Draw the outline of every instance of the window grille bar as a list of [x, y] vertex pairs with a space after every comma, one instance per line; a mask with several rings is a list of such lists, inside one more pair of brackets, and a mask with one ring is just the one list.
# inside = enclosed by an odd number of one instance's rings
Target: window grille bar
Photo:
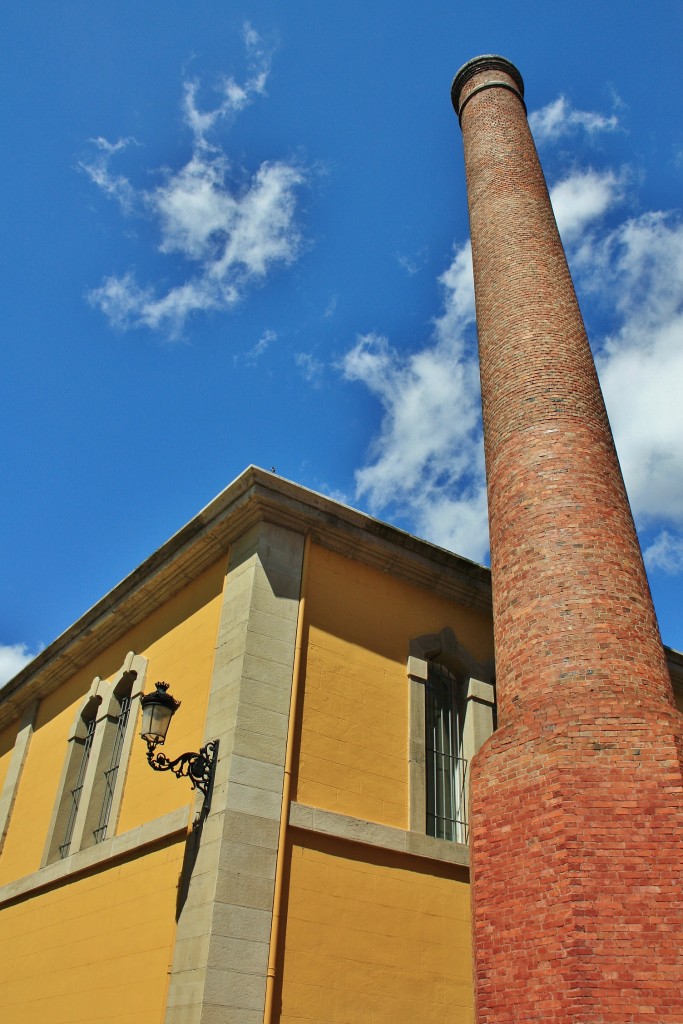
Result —
[[87, 731], [83, 746], [76, 784], [70, 791], [71, 803], [63, 842], [59, 847], [60, 860], [68, 855], [81, 797], [86, 771], [94, 737], [96, 722], [94, 717], [87, 722]]
[[104, 771], [104, 796], [98, 824], [93, 833], [96, 843], [103, 841], [106, 835], [120, 762], [121, 756], [131, 705], [131, 696], [127, 695], [121, 699], [120, 710], [117, 720], [116, 731], [109, 768]]
[[426, 707], [427, 833], [440, 838], [465, 843], [468, 837], [465, 792], [467, 762], [462, 756], [461, 741], [463, 723], [458, 700], [458, 680], [443, 665], [431, 663], [425, 692]]

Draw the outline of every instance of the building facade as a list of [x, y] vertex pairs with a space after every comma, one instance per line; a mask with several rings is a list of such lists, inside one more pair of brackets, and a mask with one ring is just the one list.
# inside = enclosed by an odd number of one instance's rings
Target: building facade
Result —
[[[466, 794], [468, 762], [495, 725], [493, 642], [489, 571], [264, 471], [250, 468], [192, 521], [45, 651], [0, 693], [0, 976], [0, 1014], [5, 1022], [240, 1022], [473, 1021], [473, 1000]], [[140, 695], [164, 679], [182, 703], [168, 731], [169, 757], [220, 740], [210, 812], [200, 828], [192, 828], [199, 804], [187, 780], [151, 771], [139, 735]], [[683, 657], [668, 652], [679, 703], [683, 706]]]
[[[273, 1021], [442, 1020], [447, 1006], [458, 1020], [472, 1020], [472, 993], [465, 794], [467, 766], [476, 744], [493, 729], [493, 662], [489, 571], [253, 467], [1, 691], [0, 1011], [3, 1021], [263, 1021]], [[200, 829], [191, 829], [197, 805], [187, 780], [151, 771], [139, 737], [140, 697], [163, 679], [182, 703], [168, 734], [169, 757], [217, 738], [220, 744], [210, 813]]]

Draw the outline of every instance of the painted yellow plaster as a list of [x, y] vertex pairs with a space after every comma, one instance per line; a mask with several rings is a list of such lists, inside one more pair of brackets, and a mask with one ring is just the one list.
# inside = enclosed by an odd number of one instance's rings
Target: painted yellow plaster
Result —
[[[131, 638], [134, 651], [136, 641], [140, 646], [140, 652], [149, 659], [146, 690], [150, 691], [157, 679], [169, 682], [173, 695], [182, 702], [170, 728], [165, 752], [170, 759], [187, 750], [196, 750], [208, 737], [203, 735], [227, 562], [223, 560], [206, 572], [155, 613], [146, 627], [155, 634], [147, 643], [144, 634], [138, 642], [134, 632]], [[124, 792], [118, 827], [119, 834], [185, 804], [194, 805], [194, 798], [188, 782], [175, 780], [170, 775], [152, 772], [146, 761], [144, 743], [136, 741], [133, 748], [126, 788]], [[150, 803], [154, 808], [154, 815], [150, 814]]]
[[308, 574], [305, 630], [306, 654], [300, 737], [300, 759], [295, 778], [296, 799], [303, 803], [402, 828], [408, 828], [408, 692], [406, 664], [411, 639], [450, 626], [475, 659], [483, 661], [493, 657], [493, 642], [490, 618], [312, 544]]
[[[227, 560], [223, 558], [77, 673], [64, 685], [41, 701], [4, 848], [0, 858], [0, 885], [33, 872], [40, 867], [67, 748], [67, 738], [77, 712], [95, 677], [110, 679], [119, 671], [129, 650], [148, 658], [145, 688], [148, 692], [157, 680], [166, 680], [182, 704], [169, 730], [168, 756], [201, 746]], [[187, 804], [189, 814], [195, 798], [189, 783], [151, 770], [146, 762], [144, 743], [135, 738], [132, 748], [116, 835]]]
[[281, 1008], [278, 1024], [356, 1024], [361, 1021], [383, 1024], [412, 1021], [428, 1024], [472, 1024], [474, 1019], [471, 960], [469, 887], [465, 870], [361, 846], [329, 837], [311, 837], [292, 829], [283, 952], [279, 965]]
[[5, 1024], [73, 1024], [77, 1022], [110, 1021], [119, 1024], [162, 1024], [175, 929], [174, 916], [177, 884], [185, 844], [179, 841], [64, 883], [26, 900], [4, 907], [0, 916], [0, 1019]]

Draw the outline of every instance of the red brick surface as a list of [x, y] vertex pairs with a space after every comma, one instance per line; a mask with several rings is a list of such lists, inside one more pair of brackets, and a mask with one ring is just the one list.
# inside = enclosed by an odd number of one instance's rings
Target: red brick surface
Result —
[[475, 91], [484, 81], [504, 81], [516, 89], [515, 76], [494, 63], [473, 74], [462, 88], [462, 120], [474, 264], [490, 517], [499, 720], [499, 729], [475, 759], [472, 771], [471, 828], [475, 966], [479, 1024], [528, 1021], [683, 1024], [683, 789], [681, 729], [640, 553], [594, 365], [520, 95], [499, 86]]

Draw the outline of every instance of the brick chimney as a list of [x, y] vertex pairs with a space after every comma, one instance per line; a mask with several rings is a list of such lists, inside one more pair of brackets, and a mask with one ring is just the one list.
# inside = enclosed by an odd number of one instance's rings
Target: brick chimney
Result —
[[522, 76], [505, 58], [484, 55], [467, 63], [456, 75], [451, 96], [463, 133], [476, 295], [493, 575], [499, 729], [476, 756], [472, 769], [471, 818], [473, 930], [479, 1024], [537, 1021], [573, 1024], [683, 1024], [683, 748], [681, 730], [642, 559], [590, 349], [526, 115]]

